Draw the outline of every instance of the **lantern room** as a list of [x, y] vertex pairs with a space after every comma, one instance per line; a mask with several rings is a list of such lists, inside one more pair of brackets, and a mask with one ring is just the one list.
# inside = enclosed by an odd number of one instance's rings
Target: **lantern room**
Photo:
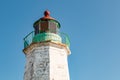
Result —
[[50, 17], [50, 13], [47, 9], [44, 13], [44, 17], [43, 17], [38, 20], [33, 24], [35, 32], [35, 35], [41, 33], [45, 33], [43, 32], [47, 33], [46, 32], [58, 34], [59, 33], [60, 23], [56, 20], [54, 18]]

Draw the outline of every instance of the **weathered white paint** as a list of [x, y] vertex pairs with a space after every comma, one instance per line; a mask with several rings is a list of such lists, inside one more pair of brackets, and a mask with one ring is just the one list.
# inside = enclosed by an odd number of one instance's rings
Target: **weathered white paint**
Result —
[[35, 47], [30, 51], [28, 51], [30, 52], [26, 54], [26, 60], [27, 58], [26, 64], [24, 78], [24, 80], [69, 80], [69, 73], [68, 69], [67, 56], [68, 54], [66, 49], [64, 48], [54, 47], [49, 45], [47, 46], [42, 45], [44, 46], [39, 46]]
[[50, 46], [49, 52], [50, 56], [49, 54], [50, 60], [50, 80], [69, 80], [69, 73], [68, 68], [67, 57], [67, 53], [65, 49], [64, 48], [62, 49], [54, 47], [52, 47]]

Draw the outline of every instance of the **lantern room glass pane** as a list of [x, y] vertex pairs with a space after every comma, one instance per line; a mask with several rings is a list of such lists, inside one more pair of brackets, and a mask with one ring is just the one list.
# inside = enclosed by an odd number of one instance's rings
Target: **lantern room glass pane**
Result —
[[42, 22], [41, 22], [40, 26], [41, 28], [40, 32], [42, 33], [43, 32], [47, 32], [48, 30], [48, 22], [46, 21]]
[[35, 27], [35, 34], [38, 34], [39, 32], [39, 24], [36, 24]]
[[55, 22], [49, 22], [49, 31], [52, 33], [57, 33], [57, 26]]

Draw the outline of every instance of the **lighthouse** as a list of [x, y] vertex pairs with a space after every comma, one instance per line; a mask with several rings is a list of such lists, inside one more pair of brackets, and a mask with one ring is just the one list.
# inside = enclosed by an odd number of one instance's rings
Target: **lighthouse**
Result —
[[24, 47], [23, 51], [25, 55], [26, 59], [26, 62], [24, 76], [24, 80], [70, 80], [68, 65], [68, 55], [70, 55], [70, 43], [68, 35], [64, 33], [60, 32], [61, 25], [60, 24], [58, 21], [50, 16], [50, 13], [47, 9], [44, 13], [44, 16], [36, 21], [33, 25], [34, 30], [27, 35], [24, 39]]

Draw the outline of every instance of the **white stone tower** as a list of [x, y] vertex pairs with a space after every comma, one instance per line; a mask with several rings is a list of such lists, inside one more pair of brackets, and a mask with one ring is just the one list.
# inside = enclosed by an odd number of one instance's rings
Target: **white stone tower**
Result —
[[43, 17], [38, 20], [33, 24], [34, 30], [34, 31], [27, 35], [24, 39], [24, 48], [23, 52], [25, 53], [26, 59], [26, 63], [24, 76], [24, 80], [70, 80], [69, 76], [69, 72], [68, 67], [67, 57], [70, 53], [69, 46], [70, 48], [70, 44], [68, 36], [66, 34], [62, 33], [59, 32], [60, 27], [61, 27], [59, 22], [50, 16], [50, 12], [49, 11], [45, 11], [44, 13], [44, 17]]

